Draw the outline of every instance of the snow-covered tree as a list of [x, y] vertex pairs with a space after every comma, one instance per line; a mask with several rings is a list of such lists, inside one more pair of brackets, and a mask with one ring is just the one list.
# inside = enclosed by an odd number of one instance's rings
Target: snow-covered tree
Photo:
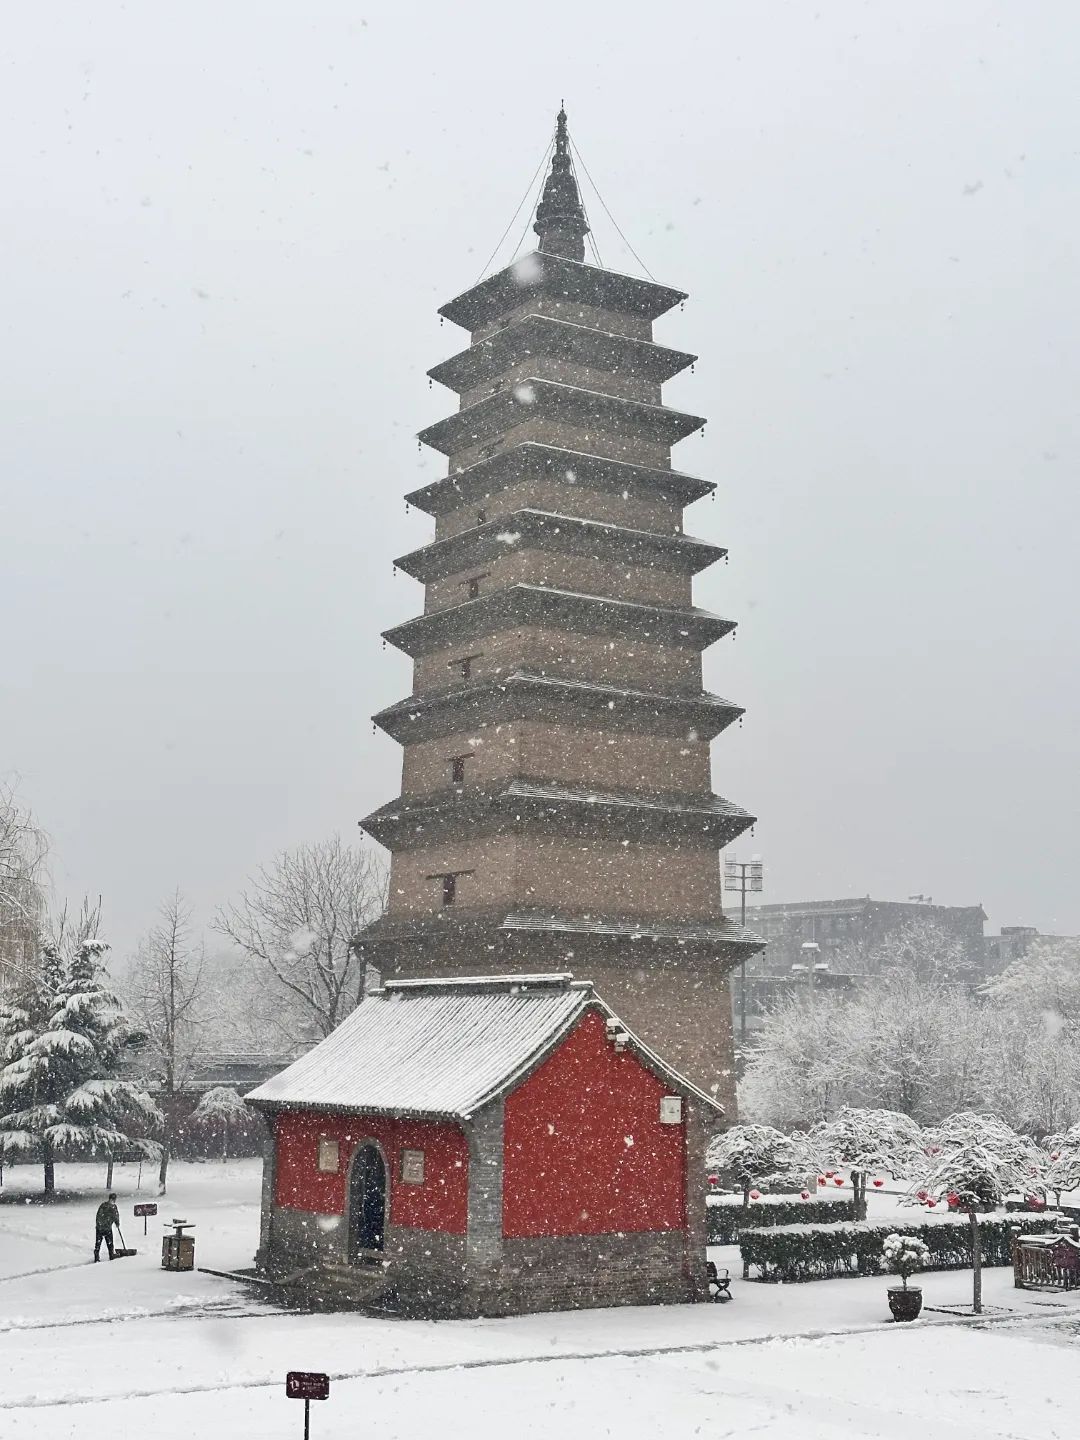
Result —
[[1061, 1194], [1080, 1189], [1080, 1125], [1074, 1125], [1064, 1132], [1048, 1135], [1043, 1143], [1046, 1159], [1042, 1177], [1045, 1188], [1055, 1196], [1056, 1203], [1060, 1204]]
[[0, 998], [7, 996], [10, 1004], [32, 982], [36, 956], [39, 951], [45, 912], [43, 874], [47, 851], [46, 838], [11, 784], [0, 782]]
[[175, 1140], [175, 1107], [171, 1102], [189, 1081], [201, 1032], [206, 1029], [205, 999], [207, 990], [204, 947], [193, 937], [190, 908], [178, 889], [162, 906], [158, 923], [140, 940], [129, 969], [126, 989], [132, 1015], [148, 1039], [142, 1053], [165, 1101], [165, 1123], [158, 1178], [160, 1194], [165, 1194], [169, 1162]]
[[914, 1168], [909, 1203], [922, 1203], [922, 1196], [951, 1197], [956, 1207], [969, 1213], [973, 1261], [973, 1312], [981, 1314], [981, 1256], [978, 1211], [1000, 1205], [1005, 1195], [1017, 1191], [1028, 1194], [1033, 1184], [1032, 1168], [1037, 1164], [1037, 1152], [1031, 1141], [1017, 1134], [998, 1116], [967, 1111], [950, 1117], [928, 1136], [922, 1159]]
[[869, 947], [865, 954], [865, 970], [869, 973], [903, 973], [919, 980], [953, 985], [973, 980], [980, 972], [981, 955], [977, 946], [971, 944], [954, 930], [929, 917], [917, 917], [910, 920]]
[[1022, 1012], [1026, 1017], [1051, 1016], [1060, 1024], [1080, 1024], [1080, 937], [1043, 937], [1033, 941], [1025, 954], [1014, 961], [1005, 971], [986, 982], [984, 992], [992, 1001], [1013, 1012]]
[[101, 1156], [111, 1161], [127, 1152], [156, 1158], [158, 1146], [149, 1138], [163, 1118], [151, 1099], [136, 1083], [118, 1078], [118, 1065], [130, 1037], [117, 999], [107, 987], [101, 958], [107, 947], [102, 941], [83, 938], [68, 963], [56, 943], [44, 947], [37, 976], [22, 1005], [5, 1016], [0, 1091], [0, 1154], [11, 1157], [39, 1156], [43, 1164], [45, 1193], [53, 1192], [55, 1158]]
[[739, 1113], [750, 1119], [787, 1130], [827, 1118], [843, 1103], [856, 1103], [859, 1062], [850, 1041], [851, 1001], [832, 993], [819, 996], [812, 1002], [801, 996], [782, 1003], [767, 1017], [739, 1088]]
[[336, 835], [326, 842], [301, 846], [278, 856], [271, 866], [260, 868], [250, 887], [237, 902], [218, 912], [213, 927], [246, 954], [265, 988], [275, 996], [279, 1034], [294, 1042], [325, 1038], [363, 998], [364, 970], [353, 941], [381, 913], [385, 903], [386, 875], [381, 859], [372, 848], [347, 846]]
[[795, 1145], [790, 1138], [772, 1127], [761, 1125], [736, 1125], [714, 1138], [707, 1150], [707, 1166], [712, 1169], [732, 1171], [743, 1193], [744, 1208], [749, 1206], [751, 1189], [794, 1178], [804, 1172], [799, 1171], [800, 1158]]
[[982, 1102], [993, 1057], [985, 1040], [987, 1016], [965, 987], [923, 978], [901, 967], [893, 973], [868, 982], [852, 995], [800, 995], [780, 1005], [765, 1021], [757, 1047], [749, 1059], [739, 1094], [741, 1113], [757, 1121], [787, 1128], [828, 1118], [843, 1106], [886, 1109], [904, 1113], [920, 1124], [933, 1123], [949, 1113]]
[[218, 1086], [205, 1091], [191, 1116], [194, 1122], [216, 1130], [220, 1129], [222, 1140], [222, 1160], [227, 1159], [229, 1127], [250, 1118], [250, 1112], [239, 1094], [233, 1087]]
[[833, 1118], [814, 1127], [806, 1134], [803, 1143], [810, 1164], [814, 1169], [843, 1168], [849, 1171], [853, 1194], [856, 1220], [866, 1220], [866, 1189], [868, 1177], [883, 1171], [894, 1176], [905, 1176], [923, 1152], [923, 1136], [918, 1126], [906, 1115], [890, 1110], [843, 1107]]

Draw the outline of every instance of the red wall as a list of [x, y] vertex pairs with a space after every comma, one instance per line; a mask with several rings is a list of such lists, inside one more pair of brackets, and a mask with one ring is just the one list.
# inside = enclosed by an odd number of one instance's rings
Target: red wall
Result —
[[685, 1126], [659, 1124], [659, 1101], [670, 1089], [629, 1052], [617, 1053], [606, 1037], [604, 1018], [591, 1010], [547, 1061], [506, 1099], [503, 1231], [507, 1238], [670, 1230], [685, 1227]]
[[[381, 1143], [390, 1171], [390, 1224], [464, 1235], [467, 1221], [468, 1151], [465, 1135], [456, 1125], [397, 1120], [386, 1117], [357, 1117], [281, 1111], [275, 1119], [276, 1157], [275, 1204], [318, 1214], [343, 1215], [350, 1160], [357, 1144], [370, 1138]], [[403, 1148], [423, 1150], [425, 1157], [425, 1177], [423, 1185], [403, 1184], [399, 1178], [400, 1152]], [[335, 1174], [321, 1173], [317, 1167], [319, 1136], [339, 1140], [339, 1171]]]

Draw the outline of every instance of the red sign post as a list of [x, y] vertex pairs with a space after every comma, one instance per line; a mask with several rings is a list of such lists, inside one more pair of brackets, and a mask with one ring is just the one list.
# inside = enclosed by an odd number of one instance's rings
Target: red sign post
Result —
[[302, 1399], [305, 1403], [304, 1422], [304, 1440], [309, 1440], [310, 1412], [310, 1400], [325, 1400], [329, 1398], [330, 1380], [329, 1375], [318, 1372], [288, 1372], [286, 1378], [286, 1393], [288, 1398]]
[[152, 1216], [156, 1216], [158, 1212], [158, 1207], [156, 1203], [150, 1202], [140, 1203], [134, 1205], [133, 1213], [136, 1218], [140, 1217], [144, 1218], [144, 1237], [147, 1233], [147, 1217]]

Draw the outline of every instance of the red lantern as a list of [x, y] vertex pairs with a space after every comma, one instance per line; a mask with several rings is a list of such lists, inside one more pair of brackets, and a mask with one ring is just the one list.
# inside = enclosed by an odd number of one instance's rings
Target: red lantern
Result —
[[830, 1179], [833, 1178], [836, 1172], [833, 1170], [826, 1170], [825, 1173], [826, 1178]]
[[716, 1187], [719, 1183], [719, 1175], [712, 1174], [707, 1177], [707, 1183], [711, 1186]]
[[884, 1184], [884, 1180], [879, 1178], [875, 1178], [872, 1183], [875, 1188], [881, 1188]]
[[928, 1192], [925, 1190], [919, 1190], [917, 1193], [917, 1198], [920, 1202], [925, 1204], [928, 1200]]
[[842, 1176], [834, 1176], [834, 1185], [839, 1186], [843, 1186], [845, 1182]]
[[810, 1192], [806, 1190], [800, 1191], [800, 1198], [804, 1200], [810, 1200]]
[[1060, 1159], [1060, 1152], [1053, 1152], [1050, 1157], [1052, 1161], [1056, 1161]]
[[817, 1186], [824, 1186], [826, 1183], [826, 1179], [822, 1176], [817, 1176]]
[[761, 1192], [755, 1189], [749, 1192], [751, 1200], [757, 1200], [761, 1198]]

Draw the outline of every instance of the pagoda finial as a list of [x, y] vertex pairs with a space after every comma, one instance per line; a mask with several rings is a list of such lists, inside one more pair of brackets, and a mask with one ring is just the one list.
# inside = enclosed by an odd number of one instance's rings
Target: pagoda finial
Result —
[[585, 261], [584, 237], [589, 231], [571, 162], [566, 112], [562, 101], [556, 122], [555, 145], [550, 169], [536, 214], [534, 228], [539, 238], [539, 251], [577, 261]]

